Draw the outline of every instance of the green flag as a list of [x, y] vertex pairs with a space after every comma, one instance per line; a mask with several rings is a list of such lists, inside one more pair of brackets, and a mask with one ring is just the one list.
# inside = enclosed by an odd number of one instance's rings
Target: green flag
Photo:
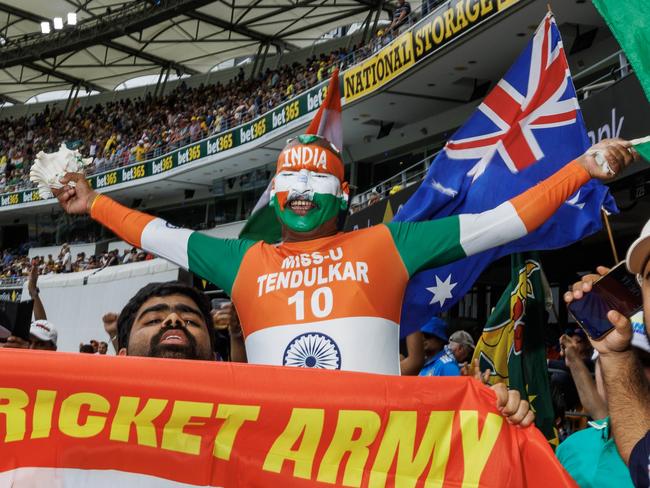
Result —
[[518, 390], [523, 398], [527, 398], [536, 416], [535, 423], [554, 447], [558, 444], [557, 432], [554, 427], [554, 415], [549, 384], [544, 337], [546, 324], [545, 311], [545, 291], [542, 279], [541, 265], [536, 253], [514, 254], [511, 259], [512, 266], [510, 283], [499, 300], [494, 311], [488, 319], [474, 353], [474, 359], [479, 359], [480, 371], [491, 370], [490, 383], [504, 382], [508, 387]]
[[632, 65], [649, 101], [650, 99], [650, 15], [648, 15], [649, 0], [593, 0], [593, 3], [604, 18]]
[[240, 232], [239, 237], [259, 241], [264, 241], [268, 243], [275, 243], [280, 241], [281, 237], [281, 229], [273, 208], [268, 205], [268, 198], [265, 204], [258, 209], [254, 210], [252, 214], [247, 220], [244, 226]]

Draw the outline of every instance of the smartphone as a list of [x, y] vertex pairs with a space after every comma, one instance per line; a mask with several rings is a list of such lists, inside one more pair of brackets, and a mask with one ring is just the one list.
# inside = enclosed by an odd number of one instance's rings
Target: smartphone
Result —
[[31, 322], [33, 307], [33, 300], [19, 302], [15, 302], [0, 300], [0, 339], [5, 339], [11, 335], [27, 340], [29, 340], [29, 333]]
[[635, 275], [628, 272], [625, 266], [625, 262], [621, 262], [606, 274], [593, 283], [591, 292], [584, 294], [583, 299], [571, 301], [568, 306], [568, 310], [571, 315], [590, 338], [597, 340], [601, 339], [615, 328], [607, 318], [607, 313], [611, 310], [615, 310], [629, 318], [643, 307], [642, 292]]

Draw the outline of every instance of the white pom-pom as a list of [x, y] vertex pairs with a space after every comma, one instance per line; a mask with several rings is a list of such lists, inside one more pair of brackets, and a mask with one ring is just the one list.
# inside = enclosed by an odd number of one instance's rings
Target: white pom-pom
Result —
[[[39, 152], [36, 157], [35, 162], [30, 171], [30, 180], [38, 185], [39, 195], [44, 199], [53, 197], [52, 189], [59, 189], [64, 186], [61, 182], [61, 178], [67, 173], [72, 172], [74, 173], [83, 172], [84, 168], [90, 164], [92, 159], [88, 158], [86, 159], [82, 158], [78, 150], [69, 150], [63, 142], [56, 153], [51, 153]], [[74, 187], [74, 182], [71, 182], [67, 184]]]

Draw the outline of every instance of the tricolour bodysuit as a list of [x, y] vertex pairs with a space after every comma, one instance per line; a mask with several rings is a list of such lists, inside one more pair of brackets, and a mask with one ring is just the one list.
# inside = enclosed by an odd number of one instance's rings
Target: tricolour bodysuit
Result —
[[245, 337], [249, 363], [326, 368], [399, 375], [399, 321], [403, 294], [410, 276], [422, 269], [442, 265], [519, 238], [540, 226], [572, 194], [589, 179], [588, 172], [574, 161], [538, 185], [493, 209], [477, 214], [466, 214], [417, 223], [395, 222], [313, 240], [272, 245], [243, 239], [218, 239], [185, 229], [174, 228], [161, 219], [126, 208], [104, 196], [98, 197], [92, 205], [91, 216], [132, 244], [178, 264], [223, 288], [232, 298], [240, 318]]

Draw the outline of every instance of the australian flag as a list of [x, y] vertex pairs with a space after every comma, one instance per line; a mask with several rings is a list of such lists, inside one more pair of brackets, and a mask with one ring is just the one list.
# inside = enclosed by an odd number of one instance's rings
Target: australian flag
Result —
[[[421, 186], [396, 215], [396, 221], [414, 221], [434, 219], [456, 214], [481, 212], [493, 208], [543, 180], [586, 151], [589, 143], [559, 32], [553, 16], [548, 13], [523, 52], [470, 118], [451, 138], [433, 162]], [[448, 309], [469, 291], [483, 270], [494, 260], [511, 253], [564, 247], [601, 229], [601, 206], [610, 212], [618, 212], [615, 203], [607, 188], [598, 181], [591, 180], [562, 205], [552, 218], [537, 230], [515, 241], [446, 266], [420, 272], [411, 279], [406, 291], [401, 320], [403, 336], [415, 331], [431, 317]]]

